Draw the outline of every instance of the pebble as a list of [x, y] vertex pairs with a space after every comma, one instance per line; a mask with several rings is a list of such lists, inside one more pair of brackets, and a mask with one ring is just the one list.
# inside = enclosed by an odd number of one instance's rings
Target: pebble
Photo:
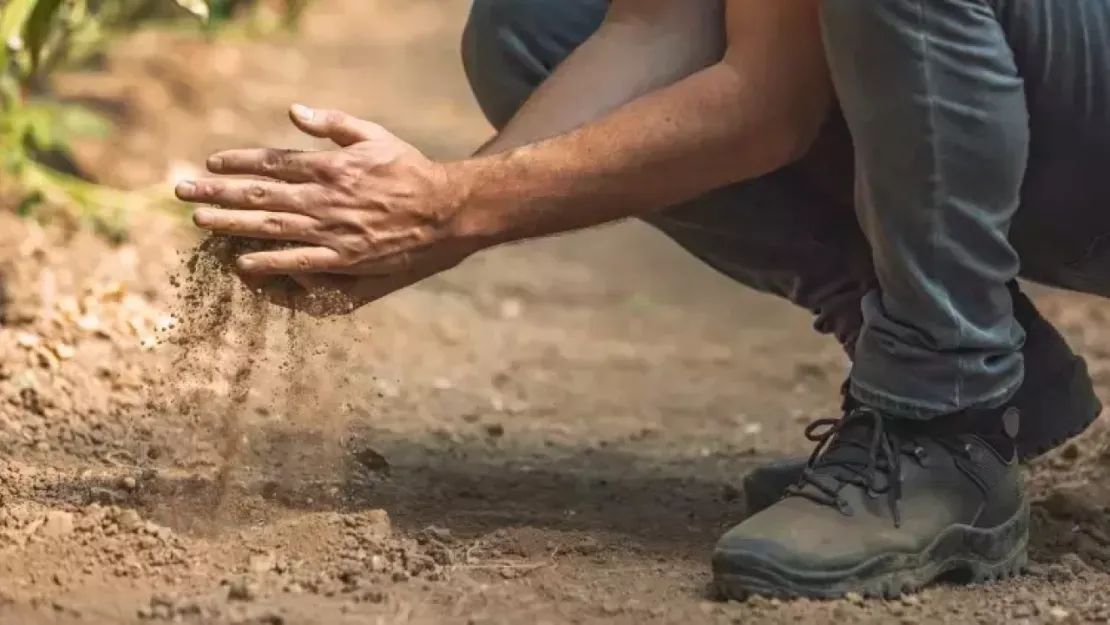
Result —
[[1048, 615], [1051, 621], [1058, 623], [1063, 623], [1069, 618], [1070, 614], [1067, 610], [1059, 607], [1053, 607], [1048, 611]]
[[141, 528], [144, 524], [142, 519], [138, 512], [132, 509], [125, 509], [120, 511], [115, 520], [117, 525], [122, 529], [128, 531], [135, 531]]
[[75, 524], [74, 515], [68, 512], [62, 511], [52, 511], [47, 514], [41, 530], [42, 534], [47, 537], [55, 539], [64, 537], [73, 533]]
[[257, 554], [251, 555], [248, 561], [248, 568], [253, 572], [259, 574], [265, 573], [273, 570], [276, 564], [276, 559], [275, 555], [271, 553], [265, 554]]
[[228, 588], [228, 599], [231, 601], [252, 601], [257, 598], [257, 589], [251, 584], [245, 581], [239, 580], [231, 583]]

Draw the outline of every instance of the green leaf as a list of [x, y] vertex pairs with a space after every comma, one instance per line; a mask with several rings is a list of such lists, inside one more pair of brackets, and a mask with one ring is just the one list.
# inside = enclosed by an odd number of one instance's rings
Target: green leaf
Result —
[[15, 121], [22, 126], [22, 134], [35, 148], [46, 150], [62, 146], [63, 138], [59, 134], [55, 121], [55, 117], [49, 107], [37, 106], [29, 106], [21, 111], [19, 115], [15, 116]]
[[16, 210], [17, 215], [24, 217], [29, 217], [34, 213], [34, 209], [45, 201], [45, 198], [39, 190], [33, 190], [22, 198], [17, 205]]
[[22, 42], [21, 37], [26, 23], [36, 4], [36, 0], [9, 0], [0, 10], [0, 71], [6, 71], [10, 62], [10, 58], [8, 53], [9, 45], [16, 42]]
[[32, 74], [39, 68], [48, 37], [61, 8], [61, 0], [37, 0], [24, 29], [25, 35], [24, 41], [31, 58]]

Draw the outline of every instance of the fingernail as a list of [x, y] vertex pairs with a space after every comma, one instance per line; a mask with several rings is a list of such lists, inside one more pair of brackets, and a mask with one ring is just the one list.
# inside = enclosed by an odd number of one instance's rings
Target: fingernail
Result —
[[214, 172], [222, 167], [222, 158], [218, 156], [211, 156], [207, 161], [207, 166], [209, 170]]
[[295, 104], [291, 107], [294, 115], [304, 121], [311, 121], [314, 115], [314, 111], [306, 106], [299, 104]]
[[256, 268], [256, 264], [254, 260], [244, 258], [240, 258], [237, 263], [240, 270], [245, 272], [249, 272]]
[[177, 195], [180, 197], [192, 196], [196, 190], [196, 186], [194, 182], [190, 181], [183, 181], [177, 184], [175, 191]]
[[194, 212], [193, 219], [195, 224], [199, 227], [204, 227], [208, 224], [210, 217], [210, 212], [206, 210], [202, 209]]

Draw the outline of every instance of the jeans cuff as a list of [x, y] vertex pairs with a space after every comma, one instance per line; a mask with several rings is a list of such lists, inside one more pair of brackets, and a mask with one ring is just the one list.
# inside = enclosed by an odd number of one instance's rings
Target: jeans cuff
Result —
[[990, 409], [1000, 407], [1011, 399], [1021, 385], [1021, 379], [993, 394], [979, 399], [972, 404], [956, 407], [952, 405], [908, 399], [892, 395], [861, 383], [853, 377], [850, 381], [850, 395], [863, 405], [877, 410], [885, 415], [902, 419], [927, 420], [948, 415], [970, 409]]

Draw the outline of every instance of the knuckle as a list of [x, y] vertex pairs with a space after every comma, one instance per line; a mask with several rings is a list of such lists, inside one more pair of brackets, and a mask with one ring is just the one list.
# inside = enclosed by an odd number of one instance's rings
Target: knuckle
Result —
[[268, 191], [263, 185], [256, 183], [247, 187], [245, 195], [248, 202], [253, 205], [258, 205], [264, 203], [268, 198]]
[[288, 163], [288, 155], [284, 151], [276, 150], [268, 150], [264, 155], [261, 164], [262, 171], [268, 173], [272, 173], [281, 169]]
[[266, 236], [275, 237], [279, 237], [285, 234], [287, 229], [285, 222], [276, 216], [268, 216], [263, 219], [261, 226], [261, 230]]

